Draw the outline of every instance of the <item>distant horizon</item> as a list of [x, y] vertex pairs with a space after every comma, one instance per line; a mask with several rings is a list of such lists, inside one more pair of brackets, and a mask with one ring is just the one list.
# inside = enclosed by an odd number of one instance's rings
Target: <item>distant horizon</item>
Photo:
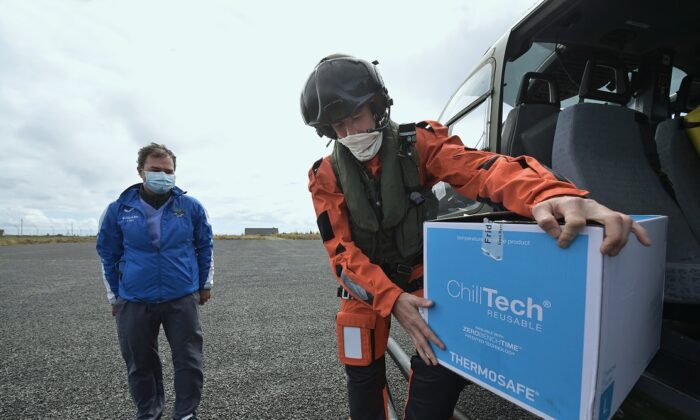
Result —
[[[91, 234], [70, 234], [54, 233], [56, 234], [48, 233], [43, 234], [41, 233], [32, 233], [14, 234], [0, 228], [0, 231], [4, 231], [1, 236], [26, 237], [96, 237], [97, 235], [93, 233]], [[320, 232], [311, 230], [309, 231], [280, 231], [276, 234], [282, 235], [289, 234], [311, 234], [320, 235]], [[245, 236], [245, 233], [220, 233], [214, 232], [213, 235], [216, 236]], [[249, 234], [249, 236], [260, 236], [262, 235]]]

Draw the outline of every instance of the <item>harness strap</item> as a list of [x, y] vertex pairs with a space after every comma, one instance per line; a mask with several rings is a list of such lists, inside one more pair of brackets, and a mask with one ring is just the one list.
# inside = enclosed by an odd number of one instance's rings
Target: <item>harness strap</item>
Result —
[[691, 122], [687, 121], [684, 119], [680, 119], [679, 118], [681, 127], [685, 129], [691, 129], [700, 127], [700, 122]]
[[[402, 287], [402, 290], [407, 293], [413, 293], [420, 290], [424, 288], [424, 277], [420, 277], [408, 283], [406, 287]], [[347, 300], [354, 300], [354, 297], [345, 289], [341, 285], [337, 289], [337, 297]]]
[[407, 142], [412, 143], [416, 142], [416, 123], [410, 123], [408, 124], [400, 124], [398, 127], [398, 131], [399, 137], [404, 138]]

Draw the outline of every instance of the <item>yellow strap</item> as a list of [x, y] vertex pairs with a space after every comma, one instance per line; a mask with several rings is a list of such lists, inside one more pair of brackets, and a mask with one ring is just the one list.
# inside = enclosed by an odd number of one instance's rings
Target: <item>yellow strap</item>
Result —
[[[700, 127], [696, 127], [694, 128], [690, 128], [686, 130], [686, 134], [692, 142], [699, 156], [700, 154]], [[697, 107], [692, 111], [685, 116], [685, 121], [693, 123], [700, 123], [700, 107]]]

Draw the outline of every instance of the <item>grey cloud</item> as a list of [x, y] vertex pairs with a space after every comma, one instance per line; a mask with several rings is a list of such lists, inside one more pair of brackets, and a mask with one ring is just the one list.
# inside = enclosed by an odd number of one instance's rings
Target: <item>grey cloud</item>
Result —
[[42, 120], [33, 119], [21, 125], [16, 132], [17, 137], [24, 140], [23, 149], [27, 150], [26, 146], [41, 148], [46, 151], [46, 147], [52, 150], [56, 150], [66, 137], [67, 133], [61, 123], [56, 124], [48, 119]]
[[146, 144], [151, 141], [162, 142], [159, 138], [163, 130], [160, 130], [154, 126], [152, 119], [148, 117], [149, 113], [141, 107], [136, 98], [122, 94], [110, 96], [101, 103], [100, 109], [105, 116], [121, 121], [124, 126], [128, 131], [135, 144]]
[[[16, 176], [12, 174], [8, 174], [0, 172], [0, 190], [7, 191], [15, 189], [26, 189], [30, 184], [28, 180], [24, 178]], [[0, 166], [6, 167], [8, 166], [4, 165], [2, 160], [0, 160]]]
[[[457, 30], [453, 31], [446, 39], [440, 40], [440, 45], [431, 50], [417, 51], [406, 55], [406, 60], [399, 63], [385, 63], [392, 73], [392, 80], [386, 80], [389, 88], [402, 92], [411, 92], [411, 96], [419, 98], [424, 102], [423, 107], [430, 110], [436, 110], [434, 115], [429, 115], [425, 117], [436, 118], [452, 94], [463, 81], [481, 58], [488, 47], [497, 41], [516, 21], [529, 4], [528, 2], [519, 2], [506, 7], [489, 6], [480, 10], [473, 10], [479, 7], [473, 3], [461, 6], [466, 12]], [[468, 20], [483, 15], [488, 24], [470, 24]]]

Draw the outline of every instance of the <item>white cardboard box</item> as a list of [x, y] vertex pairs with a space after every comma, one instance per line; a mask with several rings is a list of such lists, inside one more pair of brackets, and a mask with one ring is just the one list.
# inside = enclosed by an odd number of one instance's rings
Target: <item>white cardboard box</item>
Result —
[[[654, 245], [644, 248], [632, 234], [624, 250], [616, 257], [603, 256], [599, 250], [603, 237], [602, 226], [587, 226], [568, 249], [562, 249], [535, 224], [510, 216], [510, 220], [485, 223], [483, 214], [477, 218], [427, 222], [424, 227], [425, 296], [436, 304], [422, 314], [447, 347], [444, 351], [433, 346], [440, 363], [461, 375], [541, 417], [563, 419], [609, 419], [616, 411], [659, 348], [662, 312], [667, 218], [663, 216], [633, 216], [649, 233]], [[505, 217], [501, 213], [485, 217]]]

